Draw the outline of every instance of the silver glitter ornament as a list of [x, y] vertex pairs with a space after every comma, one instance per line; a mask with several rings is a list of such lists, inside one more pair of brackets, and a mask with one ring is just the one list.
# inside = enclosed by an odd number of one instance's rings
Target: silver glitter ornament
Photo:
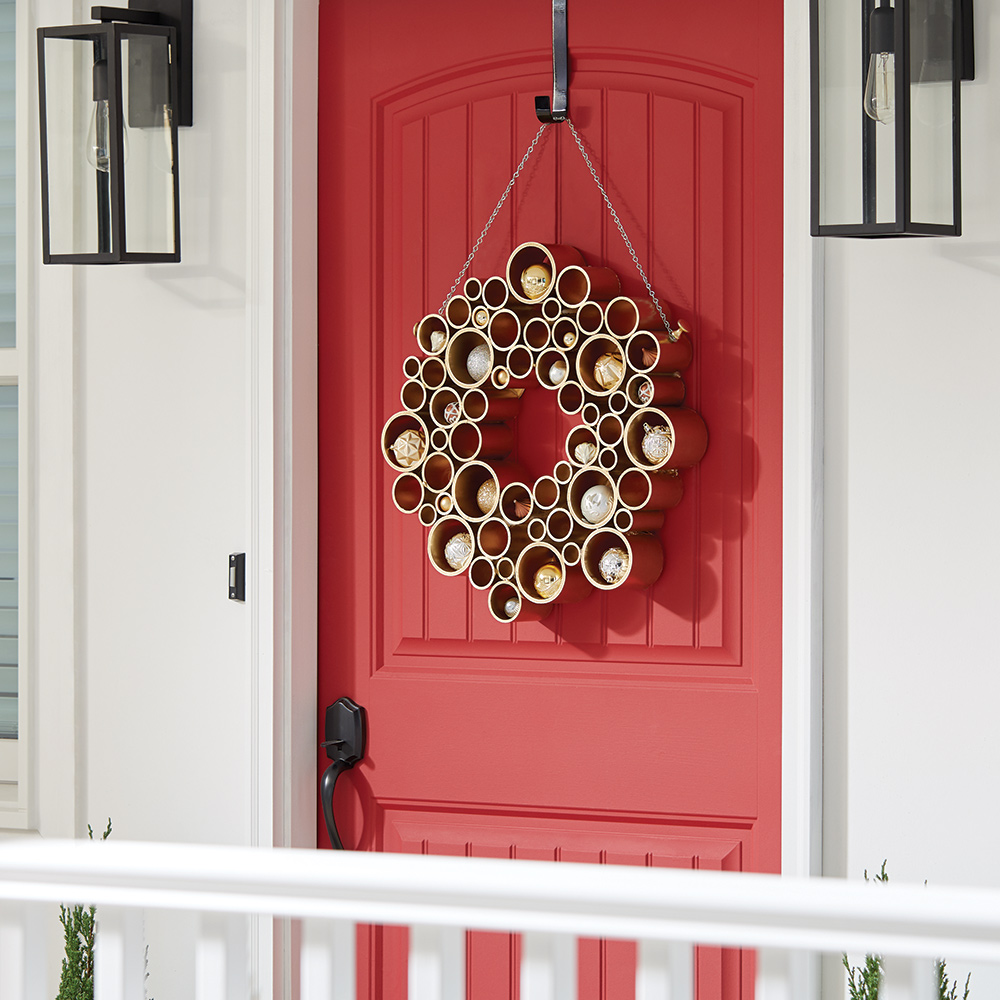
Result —
[[490, 370], [491, 362], [490, 348], [485, 344], [480, 344], [470, 351], [466, 361], [466, 368], [471, 380], [478, 381], [486, 377]]
[[599, 484], [592, 487], [585, 492], [581, 500], [581, 511], [586, 519], [592, 523], [599, 523], [606, 519], [610, 512], [613, 502], [613, 495], [611, 490], [607, 485]]

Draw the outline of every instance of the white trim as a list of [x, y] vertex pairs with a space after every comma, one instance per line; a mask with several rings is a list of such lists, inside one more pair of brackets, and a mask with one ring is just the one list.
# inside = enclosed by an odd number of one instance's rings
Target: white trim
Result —
[[891, 956], [946, 956], [950, 959], [1000, 962], [1000, 890], [891, 883], [875, 892], [861, 880], [791, 877], [758, 873], [673, 869], [454, 856], [254, 848], [200, 844], [23, 840], [6, 845], [0, 855], [0, 899], [41, 903], [82, 902], [103, 906], [185, 910], [221, 914], [257, 913], [381, 924], [636, 940], [671, 940], [715, 946], [882, 953]]
[[810, 236], [809, 55], [809, 6], [796, 0], [786, 0], [784, 8], [784, 272], [783, 519], [782, 874], [796, 876], [816, 875], [821, 872], [822, 798], [822, 621], [823, 485], [823, 242]]
[[[316, 193], [318, 6], [309, 0], [253, 0], [248, 11], [248, 397], [251, 537], [247, 568], [247, 600], [252, 629], [251, 842], [258, 845], [311, 847], [315, 844], [316, 608], [317, 460], [316, 323]], [[277, 932], [282, 940], [273, 947], [271, 923], [263, 920], [255, 931], [253, 961], [260, 997], [291, 994], [287, 921]]]

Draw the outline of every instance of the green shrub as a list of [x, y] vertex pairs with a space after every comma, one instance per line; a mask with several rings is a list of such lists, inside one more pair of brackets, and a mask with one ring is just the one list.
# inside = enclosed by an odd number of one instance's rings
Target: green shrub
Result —
[[[883, 973], [883, 961], [881, 955], [866, 955], [863, 965], [855, 967], [849, 963], [848, 957], [845, 953], [841, 959], [847, 972], [850, 1000], [877, 1000]], [[935, 963], [938, 991], [938, 1000], [969, 1000], [971, 973], [967, 977], [962, 998], [957, 997], [958, 983], [950, 981], [946, 971], [946, 962], [938, 959]], [[889, 881], [886, 869], [886, 860], [883, 860], [880, 872], [873, 877], [875, 881], [885, 883]], [[868, 870], [864, 871], [865, 880], [869, 881]]]

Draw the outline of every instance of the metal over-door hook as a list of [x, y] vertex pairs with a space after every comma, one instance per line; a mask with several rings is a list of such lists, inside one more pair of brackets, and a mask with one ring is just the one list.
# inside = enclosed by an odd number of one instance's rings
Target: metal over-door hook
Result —
[[542, 123], [556, 123], [565, 121], [568, 115], [568, 47], [567, 24], [567, 0], [553, 0], [553, 95], [551, 100], [546, 96], [536, 96], [535, 101], [536, 116]]

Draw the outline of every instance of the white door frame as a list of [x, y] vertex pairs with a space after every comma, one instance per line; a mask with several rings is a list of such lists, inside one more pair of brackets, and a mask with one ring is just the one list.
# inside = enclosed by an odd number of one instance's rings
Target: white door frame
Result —
[[823, 422], [823, 241], [810, 236], [810, 57], [808, 5], [800, 0], [785, 0], [783, 266], [783, 514], [782, 873], [795, 876], [821, 875], [822, 809]]

